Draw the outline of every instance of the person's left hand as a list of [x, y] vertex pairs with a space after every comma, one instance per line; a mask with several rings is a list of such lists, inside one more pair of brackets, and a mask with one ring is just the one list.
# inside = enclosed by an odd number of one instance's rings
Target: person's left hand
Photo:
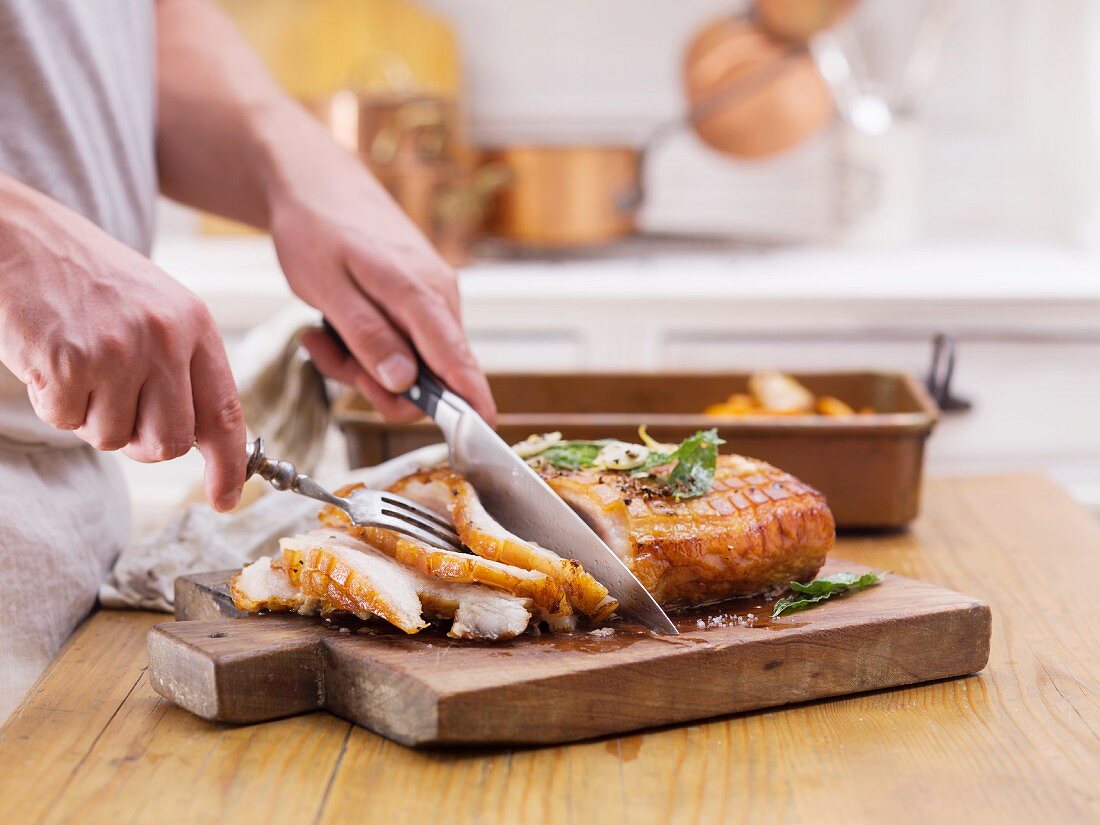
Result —
[[320, 370], [329, 377], [356, 386], [388, 420], [414, 420], [423, 414], [412, 404], [394, 395], [409, 388], [418, 374], [414, 349], [441, 379], [492, 424], [496, 413], [489, 386], [471, 351], [461, 325], [456, 275], [358, 160], [341, 151], [323, 153], [288, 180], [280, 181], [271, 200], [269, 225], [281, 265], [294, 294], [322, 312], [344, 340], [351, 355], [321, 329], [307, 331], [302, 340]]

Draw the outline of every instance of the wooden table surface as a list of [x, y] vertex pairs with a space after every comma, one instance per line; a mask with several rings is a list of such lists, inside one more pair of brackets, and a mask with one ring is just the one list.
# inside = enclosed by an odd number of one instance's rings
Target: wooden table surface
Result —
[[146, 677], [145, 631], [165, 615], [100, 610], [85, 623], [0, 733], [0, 798], [7, 823], [335, 822], [751, 822], [1095, 822], [1100, 821], [1100, 629], [1095, 603], [1100, 573], [1100, 525], [1052, 483], [1038, 475], [931, 481], [926, 488], [923, 517], [905, 534], [844, 537], [836, 555], [951, 587], [987, 600], [993, 608], [994, 632], [989, 668], [976, 676], [560, 747], [439, 752], [411, 751], [321, 712], [258, 726], [233, 727], [205, 722], [172, 706], [153, 692]]

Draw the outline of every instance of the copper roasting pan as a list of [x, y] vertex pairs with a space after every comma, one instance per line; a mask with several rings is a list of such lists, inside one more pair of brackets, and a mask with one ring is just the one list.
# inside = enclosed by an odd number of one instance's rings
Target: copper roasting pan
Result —
[[[846, 528], [898, 528], [910, 522], [918, 513], [924, 444], [937, 419], [938, 411], [922, 384], [907, 374], [875, 372], [794, 373], [795, 377], [817, 395], [834, 395], [855, 408], [872, 406], [876, 413], [842, 418], [806, 416], [715, 418], [702, 415], [701, 410], [735, 392], [746, 392], [748, 373], [498, 373], [489, 377], [499, 409], [498, 431], [511, 444], [533, 433], [561, 430], [565, 438], [618, 438], [637, 441], [637, 427], [645, 422], [651, 435], [660, 441], [675, 442], [702, 428], [715, 427], [728, 443], [721, 449], [759, 458], [782, 467], [825, 493], [839, 526]], [[433, 423], [427, 420], [412, 424], [387, 424], [358, 395], [348, 393], [336, 402], [334, 414], [346, 438], [351, 467], [373, 465], [441, 439]]]

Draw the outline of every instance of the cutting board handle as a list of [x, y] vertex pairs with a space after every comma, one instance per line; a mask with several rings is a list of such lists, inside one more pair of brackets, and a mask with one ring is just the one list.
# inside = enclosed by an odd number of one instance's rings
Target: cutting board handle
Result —
[[324, 708], [324, 634], [331, 631], [297, 616], [261, 616], [226, 620], [170, 622], [152, 627], [148, 639], [150, 682], [159, 694], [204, 719], [236, 723], [265, 721]]

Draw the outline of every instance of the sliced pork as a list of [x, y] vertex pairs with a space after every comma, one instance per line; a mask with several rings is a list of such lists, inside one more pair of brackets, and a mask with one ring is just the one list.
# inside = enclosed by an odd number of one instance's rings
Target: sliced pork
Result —
[[[328, 506], [318, 516], [326, 529], [281, 540], [281, 556], [249, 564], [232, 582], [233, 601], [243, 610], [282, 610], [307, 614], [338, 611], [363, 617], [378, 616], [411, 634], [427, 626], [424, 615], [452, 620], [450, 636], [479, 639], [511, 638], [525, 631], [532, 621], [545, 622], [557, 633], [574, 630], [579, 613], [598, 624], [618, 607], [605, 588], [560, 546], [560, 554], [508, 532], [486, 512], [471, 484], [457, 472], [443, 467], [416, 473], [398, 481], [391, 489], [454, 521], [461, 542], [473, 552], [442, 550], [386, 529], [352, 525], [344, 511]], [[764, 462], [735, 455], [698, 458], [702, 432], [676, 450], [696, 449], [674, 456], [662, 451], [656, 458], [679, 462], [694, 460], [691, 472], [701, 472], [711, 487], [675, 487], [668, 465], [631, 470], [645, 460], [645, 447], [637, 446], [639, 461], [626, 468], [593, 459], [576, 470], [573, 463], [532, 460], [552, 488], [588, 522], [664, 607], [705, 604], [739, 596], [748, 596], [814, 577], [834, 542], [834, 521], [822, 494], [790, 475]], [[347, 496], [353, 486], [337, 492]]]
[[414, 573], [385, 555], [338, 530], [320, 530], [279, 540], [282, 556], [279, 566], [286, 570], [289, 581], [308, 595], [322, 599], [331, 609], [351, 613], [362, 619], [379, 616], [407, 633], [414, 633], [429, 625], [422, 618], [422, 606], [418, 595]]
[[512, 638], [524, 632], [531, 622], [533, 605], [530, 600], [493, 590], [485, 586], [447, 583], [422, 576], [422, 585], [418, 590], [425, 611], [430, 615], [454, 620], [448, 636], [462, 638], [491, 640]]
[[451, 637], [490, 640], [511, 638], [524, 632], [532, 621], [532, 602], [479, 585], [457, 584], [435, 579], [399, 563], [384, 553], [338, 529], [323, 529], [281, 540], [282, 555], [273, 561], [266, 556], [245, 567], [230, 585], [236, 607], [253, 613], [259, 610], [335, 613], [347, 613], [366, 620], [375, 615], [412, 634], [427, 626], [421, 614], [454, 620], [449, 633]]
[[279, 612], [298, 612], [304, 615], [314, 615], [320, 608], [320, 599], [307, 597], [300, 588], [290, 582], [284, 569], [273, 567], [273, 559], [268, 556], [262, 556], [246, 566], [231, 580], [230, 591], [234, 604], [240, 611], [257, 612], [264, 610]]
[[[401, 563], [433, 578], [455, 583], [480, 583], [533, 601], [540, 610], [540, 616], [556, 632], [569, 632], [575, 627], [576, 618], [560, 584], [543, 573], [518, 567], [467, 553], [438, 549], [401, 534], [386, 529], [352, 525], [346, 513], [332, 506], [326, 506], [319, 515], [321, 523], [345, 529], [349, 534], [366, 542]], [[339, 495], [346, 495], [351, 488], [339, 491]]]
[[480, 557], [545, 574], [561, 585], [571, 605], [596, 623], [605, 620], [618, 606], [605, 587], [586, 571], [580, 563], [514, 535], [498, 523], [485, 511], [473, 486], [461, 475], [447, 468], [437, 468], [404, 478], [391, 487], [391, 491], [411, 499], [453, 520], [457, 532], [463, 544]]

